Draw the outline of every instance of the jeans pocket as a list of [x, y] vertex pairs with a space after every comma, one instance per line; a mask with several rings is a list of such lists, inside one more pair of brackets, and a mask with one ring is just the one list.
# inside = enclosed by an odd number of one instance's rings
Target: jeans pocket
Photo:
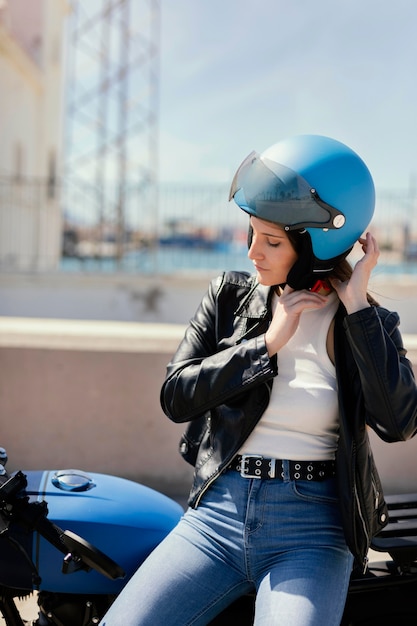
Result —
[[337, 481], [335, 477], [322, 481], [312, 481], [302, 480], [292, 481], [292, 485], [294, 494], [305, 501], [328, 503], [329, 504], [337, 504], [338, 500], [338, 496]]

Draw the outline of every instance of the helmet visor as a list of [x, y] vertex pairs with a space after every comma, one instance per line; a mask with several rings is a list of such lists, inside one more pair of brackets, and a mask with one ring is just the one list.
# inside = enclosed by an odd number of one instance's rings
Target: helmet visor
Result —
[[270, 161], [266, 158], [262, 159], [258, 153], [253, 152], [242, 162], [235, 175], [229, 192], [229, 202], [233, 197], [236, 203], [245, 211], [259, 218], [279, 224], [290, 230], [304, 228], [324, 228], [331, 229], [340, 228], [345, 222], [345, 217], [341, 212], [321, 200], [316, 191], [305, 179], [286, 166]]

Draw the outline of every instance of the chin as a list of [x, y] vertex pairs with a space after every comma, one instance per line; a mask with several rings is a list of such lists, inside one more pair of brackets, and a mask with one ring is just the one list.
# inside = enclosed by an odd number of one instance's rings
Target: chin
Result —
[[278, 284], [277, 281], [270, 278], [269, 279], [264, 276], [258, 272], [256, 274], [256, 278], [259, 284], [264, 286], [265, 287], [273, 287]]
[[264, 286], [269, 286], [271, 287], [286, 281], [278, 281], [276, 278], [272, 277], [266, 277], [265, 275], [261, 274], [258, 272], [256, 272], [257, 280], [258, 283]]

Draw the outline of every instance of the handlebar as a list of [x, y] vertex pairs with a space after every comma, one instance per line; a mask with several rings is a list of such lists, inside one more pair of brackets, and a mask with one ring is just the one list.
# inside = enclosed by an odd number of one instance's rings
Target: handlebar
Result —
[[112, 579], [123, 578], [125, 574], [124, 570], [113, 560], [88, 542], [71, 531], [63, 530], [48, 519], [48, 508], [46, 502], [30, 502], [24, 490], [27, 486], [27, 477], [19, 470], [11, 477], [4, 477], [4, 482], [0, 486], [0, 533], [7, 532], [9, 525], [12, 520], [30, 531], [36, 531], [57, 549], [65, 555], [62, 569], [63, 573], [69, 573], [83, 569], [89, 571], [93, 569]]

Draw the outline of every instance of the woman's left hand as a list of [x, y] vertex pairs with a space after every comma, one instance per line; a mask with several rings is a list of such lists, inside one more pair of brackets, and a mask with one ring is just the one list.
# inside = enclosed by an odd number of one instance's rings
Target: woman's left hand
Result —
[[365, 238], [360, 238], [359, 242], [365, 255], [356, 264], [349, 280], [343, 281], [334, 278], [329, 281], [337, 293], [340, 300], [341, 300], [349, 314], [370, 306], [367, 299], [368, 284], [371, 273], [377, 263], [380, 252], [376, 239], [368, 232]]

